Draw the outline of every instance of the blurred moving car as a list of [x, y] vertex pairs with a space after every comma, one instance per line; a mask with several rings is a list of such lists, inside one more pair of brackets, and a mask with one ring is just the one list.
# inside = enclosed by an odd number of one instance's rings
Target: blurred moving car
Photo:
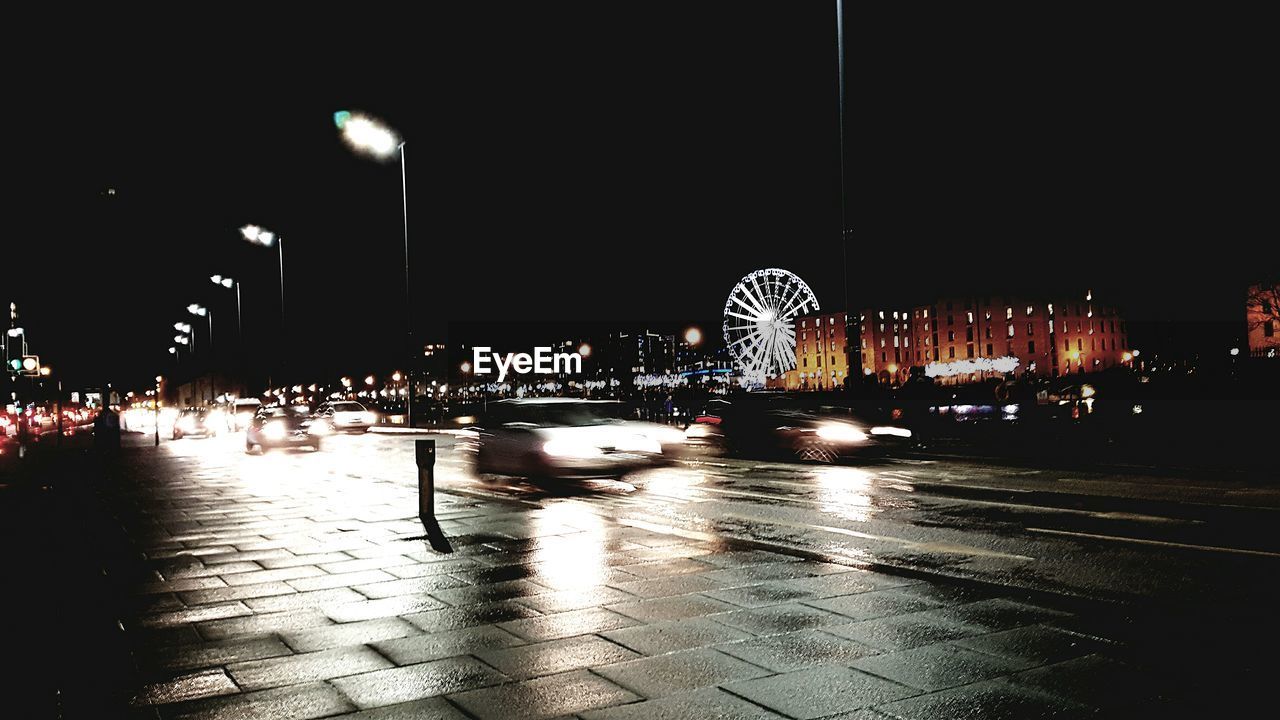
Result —
[[189, 435], [194, 436], [209, 437], [217, 435], [221, 429], [220, 424], [224, 422], [222, 415], [201, 407], [184, 409], [178, 416], [172, 427], [172, 439], [177, 440]]
[[240, 398], [231, 403], [229, 411], [228, 424], [228, 429], [232, 431], [242, 431], [248, 428], [256, 413], [261, 407], [261, 401], [256, 398]]
[[362, 432], [377, 424], [378, 420], [377, 414], [369, 410], [359, 402], [351, 401], [330, 401], [322, 404], [317, 408], [316, 415], [328, 423], [331, 429], [337, 431]]
[[571, 398], [506, 399], [490, 403], [481, 427], [475, 429], [474, 447], [476, 472], [531, 477], [618, 477], [632, 470], [654, 466], [669, 458], [663, 449], [673, 450], [681, 445], [684, 436], [679, 430], [660, 425], [623, 419], [627, 409], [619, 402], [582, 400]]
[[321, 449], [321, 438], [330, 431], [327, 423], [313, 416], [306, 406], [271, 406], [260, 408], [247, 427], [245, 433], [245, 449], [247, 453], [283, 447], [308, 447], [317, 451]]
[[848, 407], [812, 406], [804, 399], [785, 394], [753, 393], [709, 401], [706, 408], [685, 431], [686, 441], [690, 446], [716, 449], [734, 455], [788, 457], [799, 460], [830, 463], [846, 457], [883, 455], [893, 447], [905, 444], [912, 434], [907, 428], [887, 422], [877, 422], [854, 414]]

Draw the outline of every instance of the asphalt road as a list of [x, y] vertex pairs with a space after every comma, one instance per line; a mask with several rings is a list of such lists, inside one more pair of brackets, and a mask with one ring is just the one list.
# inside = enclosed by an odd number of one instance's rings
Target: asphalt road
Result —
[[[1280, 537], [1272, 530], [1280, 519], [1280, 487], [1245, 487], [1226, 480], [1173, 478], [1004, 467], [951, 460], [889, 460], [868, 464], [832, 466], [763, 462], [732, 458], [688, 457], [666, 467], [635, 473], [617, 481], [578, 481], [535, 484], [518, 478], [476, 475], [450, 435], [437, 435], [437, 485], [441, 491], [479, 494], [541, 504], [555, 498], [574, 497], [590, 510], [634, 525], [683, 533], [719, 535], [885, 567], [922, 571], [1016, 588], [1103, 600], [1175, 602], [1181, 604], [1240, 602], [1255, 605], [1280, 599]], [[277, 474], [319, 473], [345, 475], [355, 483], [417, 484], [413, 436], [372, 434], [331, 436], [322, 452], [274, 451], [264, 456], [245, 455], [240, 435], [164, 442], [170, 452], [191, 457], [204, 470], [224, 469], [235, 475], [267, 481]]]

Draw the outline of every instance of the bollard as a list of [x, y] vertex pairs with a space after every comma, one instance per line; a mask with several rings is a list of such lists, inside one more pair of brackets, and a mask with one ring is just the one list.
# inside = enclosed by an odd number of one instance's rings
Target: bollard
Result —
[[415, 443], [416, 462], [418, 469], [419, 517], [425, 522], [429, 520], [434, 521], [434, 479], [435, 439], [417, 439]]

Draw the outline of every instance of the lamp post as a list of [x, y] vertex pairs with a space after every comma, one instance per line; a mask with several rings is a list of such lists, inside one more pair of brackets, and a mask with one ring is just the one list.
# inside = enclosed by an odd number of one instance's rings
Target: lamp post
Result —
[[[281, 323], [281, 344], [280, 361], [282, 368], [285, 361], [286, 336], [287, 332], [283, 264], [283, 248], [282, 237], [257, 225], [246, 225], [240, 229], [242, 236], [250, 242], [267, 247], [275, 246], [278, 252], [280, 295]], [[270, 376], [268, 380], [270, 385]]]
[[[409, 255], [409, 239], [407, 219], [407, 191], [406, 144], [393, 131], [371, 118], [344, 111], [335, 113], [334, 120], [344, 139], [354, 150], [381, 160], [387, 159], [398, 150], [402, 184], [402, 209], [404, 232], [404, 258], [406, 339], [408, 354], [411, 363], [416, 354], [413, 350], [410, 272]], [[413, 420], [412, 410], [414, 393], [412, 379], [413, 365], [409, 364], [406, 370], [408, 391], [406, 395], [406, 425], [412, 428]]]
[[212, 319], [212, 311], [200, 305], [194, 303], [187, 306], [188, 312], [196, 316], [207, 317], [208, 321], [208, 330], [209, 348], [211, 354], [213, 351]]
[[240, 283], [232, 278], [219, 275], [214, 275], [209, 277], [213, 283], [228, 289], [234, 288], [236, 296], [237, 318], [237, 335], [242, 343], [241, 299], [240, 288]]

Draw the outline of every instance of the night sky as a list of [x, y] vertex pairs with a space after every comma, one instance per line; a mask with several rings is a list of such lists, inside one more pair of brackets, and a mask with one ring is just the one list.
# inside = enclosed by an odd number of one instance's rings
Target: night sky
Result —
[[[138, 383], [168, 366], [173, 324], [193, 301], [215, 308], [215, 342], [235, 339], [233, 295], [208, 281], [215, 272], [242, 278], [245, 336], [256, 352], [270, 355], [281, 345], [275, 253], [240, 240], [238, 226], [256, 222], [284, 237], [288, 353], [299, 371], [390, 368], [403, 345], [403, 246], [399, 167], [354, 155], [340, 140], [331, 115], [342, 108], [376, 114], [407, 140], [415, 331], [426, 342], [457, 321], [671, 321], [716, 318], [734, 281], [760, 267], [786, 267], [807, 280], [826, 309], [843, 306], [836, 33], [833, 5], [659, 15], [636, 9], [617, 15], [497, 17], [325, 44], [285, 39], [76, 43], [60, 56], [74, 61], [13, 77], [6, 118], [9, 235], [0, 269], [0, 300], [17, 299], [33, 348], [71, 382]], [[1244, 51], [1102, 42], [1089, 46], [884, 27], [851, 13], [847, 20], [848, 291], [853, 305], [924, 302], [944, 292], [1092, 288], [1137, 321], [1237, 322], [1244, 282], [1280, 265], [1260, 177], [1274, 166], [1273, 122], [1256, 64]]]

